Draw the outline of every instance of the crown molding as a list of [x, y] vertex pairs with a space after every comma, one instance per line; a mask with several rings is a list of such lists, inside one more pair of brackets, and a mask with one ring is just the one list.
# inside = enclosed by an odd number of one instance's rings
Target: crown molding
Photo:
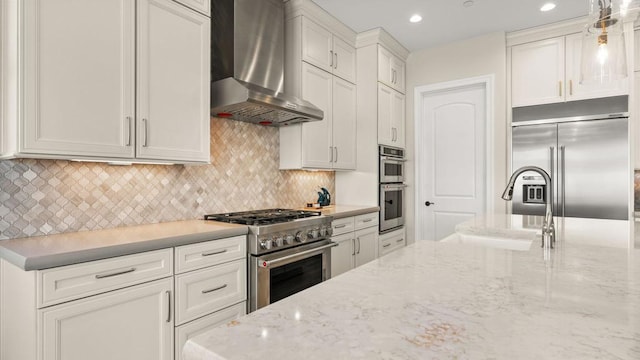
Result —
[[409, 50], [404, 47], [404, 46], [385, 30], [382, 28], [376, 28], [357, 34], [356, 48], [359, 48], [376, 44], [381, 44], [399, 58], [406, 60], [409, 54]]

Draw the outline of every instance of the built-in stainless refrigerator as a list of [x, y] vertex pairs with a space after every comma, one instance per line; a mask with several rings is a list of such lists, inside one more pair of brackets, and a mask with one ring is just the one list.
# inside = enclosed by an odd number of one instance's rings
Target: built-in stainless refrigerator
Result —
[[[628, 219], [629, 214], [630, 174], [628, 134], [628, 118], [614, 115], [601, 117], [587, 117], [578, 121], [566, 118], [555, 121], [528, 121], [521, 123], [514, 122], [512, 130], [512, 169], [515, 170], [522, 166], [532, 165], [540, 167], [547, 171], [552, 179], [554, 212], [556, 216], [616, 219]], [[544, 180], [537, 174], [528, 172], [522, 175], [515, 184], [513, 200], [513, 214], [544, 215], [546, 197], [550, 195], [545, 193]]]

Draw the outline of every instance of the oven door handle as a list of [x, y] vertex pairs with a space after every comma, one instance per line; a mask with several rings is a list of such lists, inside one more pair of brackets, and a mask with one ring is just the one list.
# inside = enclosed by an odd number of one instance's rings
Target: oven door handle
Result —
[[283, 262], [286, 262], [292, 259], [303, 257], [310, 254], [317, 252], [321, 252], [323, 250], [334, 247], [340, 244], [332, 242], [329, 244], [308, 250], [286, 256], [282, 257], [272, 260], [262, 260], [258, 259], [258, 266], [264, 268], [268, 268]]
[[380, 159], [386, 161], [404, 162], [408, 162], [407, 161], [406, 159], [390, 157], [382, 156], [381, 155]]

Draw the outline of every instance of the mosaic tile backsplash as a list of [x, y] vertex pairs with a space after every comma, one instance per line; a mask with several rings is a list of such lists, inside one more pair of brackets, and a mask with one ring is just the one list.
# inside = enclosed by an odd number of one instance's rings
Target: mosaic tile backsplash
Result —
[[276, 207], [299, 207], [316, 200], [319, 187], [326, 187], [336, 199], [334, 172], [279, 171], [279, 140], [278, 129], [229, 120], [212, 118], [211, 123], [211, 165], [195, 166], [173, 166], [151, 165], [113, 166], [97, 163], [23, 159], [0, 161], [0, 239], [6, 239], [134, 225], [200, 218], [205, 214]]

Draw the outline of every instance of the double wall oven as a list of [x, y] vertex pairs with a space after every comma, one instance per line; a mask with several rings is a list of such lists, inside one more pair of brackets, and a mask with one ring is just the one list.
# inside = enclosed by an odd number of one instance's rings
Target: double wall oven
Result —
[[404, 178], [406, 162], [403, 149], [395, 148], [381, 145], [379, 148], [379, 205], [381, 209], [380, 214], [380, 234], [398, 229], [404, 226], [405, 218], [405, 194], [406, 186], [404, 183]]
[[331, 223], [332, 218], [315, 211], [290, 210], [286, 209], [269, 209], [256, 211], [222, 214], [206, 215], [205, 219], [248, 225], [248, 270], [249, 276], [248, 287], [248, 312], [251, 312], [331, 278], [331, 248], [337, 245], [329, 240], [332, 233]]

